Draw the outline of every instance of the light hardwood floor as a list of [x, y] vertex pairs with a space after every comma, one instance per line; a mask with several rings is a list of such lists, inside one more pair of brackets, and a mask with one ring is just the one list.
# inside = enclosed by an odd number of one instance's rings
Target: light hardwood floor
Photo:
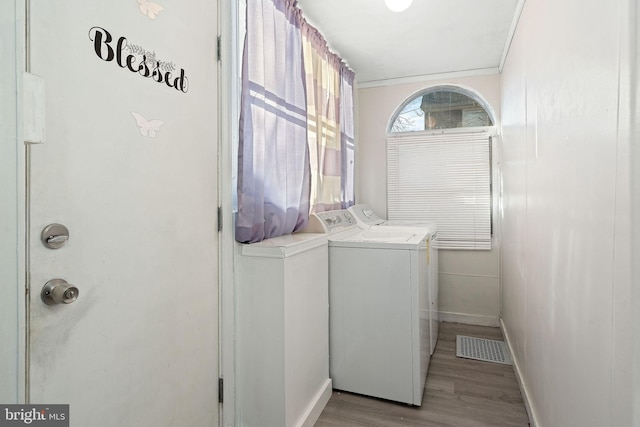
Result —
[[500, 328], [476, 326], [451, 323], [441, 323], [438, 343], [430, 363], [422, 406], [416, 407], [334, 390], [332, 397], [314, 427], [356, 426], [379, 427], [430, 426], [437, 427], [527, 427], [529, 423], [523, 401], [512, 366], [460, 358], [456, 357], [456, 335], [503, 340]]

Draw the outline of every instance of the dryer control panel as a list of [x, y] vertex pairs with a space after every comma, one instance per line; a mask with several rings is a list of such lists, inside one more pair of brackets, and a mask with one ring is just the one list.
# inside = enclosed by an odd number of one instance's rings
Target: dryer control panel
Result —
[[315, 233], [319, 231], [315, 229], [321, 227], [320, 231], [329, 234], [334, 234], [356, 226], [356, 221], [352, 214], [346, 210], [335, 210], [333, 211], [329, 211], [314, 213], [310, 215], [310, 228], [313, 228]]

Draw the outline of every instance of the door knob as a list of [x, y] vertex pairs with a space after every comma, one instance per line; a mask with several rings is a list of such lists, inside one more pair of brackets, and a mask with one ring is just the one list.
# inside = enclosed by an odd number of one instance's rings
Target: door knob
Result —
[[45, 284], [41, 292], [41, 298], [44, 303], [48, 305], [65, 304], [73, 303], [79, 296], [79, 289], [62, 279], [52, 279]]

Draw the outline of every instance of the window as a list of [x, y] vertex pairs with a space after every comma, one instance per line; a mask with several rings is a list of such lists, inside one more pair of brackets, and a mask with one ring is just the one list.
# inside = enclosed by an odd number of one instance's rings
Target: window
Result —
[[439, 247], [450, 249], [491, 249], [492, 224], [491, 219], [491, 139], [495, 132], [492, 116], [485, 103], [473, 93], [460, 88], [438, 87], [418, 94], [402, 105], [392, 119], [387, 142], [387, 214], [389, 220], [425, 220], [437, 222], [439, 232]]
[[443, 86], [422, 93], [410, 99], [395, 117], [392, 123], [391, 132], [423, 131], [428, 130], [493, 126], [493, 122], [487, 110], [481, 100], [472, 98], [473, 95], [456, 87]]

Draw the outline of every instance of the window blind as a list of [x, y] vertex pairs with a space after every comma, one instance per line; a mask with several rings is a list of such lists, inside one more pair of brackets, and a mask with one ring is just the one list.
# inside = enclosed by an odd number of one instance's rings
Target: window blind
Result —
[[389, 136], [387, 140], [387, 214], [389, 220], [416, 220], [433, 221], [438, 225], [439, 249], [491, 249], [491, 168], [489, 131], [476, 132], [431, 134], [422, 133], [400, 134]]

